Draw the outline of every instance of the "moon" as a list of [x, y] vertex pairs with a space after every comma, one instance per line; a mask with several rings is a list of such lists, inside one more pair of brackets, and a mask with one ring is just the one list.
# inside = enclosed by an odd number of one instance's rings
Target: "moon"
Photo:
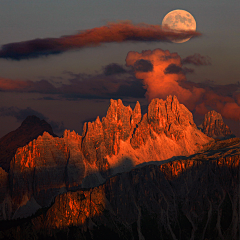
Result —
[[[196, 31], [196, 22], [193, 16], [188, 12], [184, 10], [177, 9], [170, 12], [163, 18], [162, 23], [162, 28], [166, 30], [170, 30], [179, 31], [183, 30], [186, 31], [190, 30], [192, 31]], [[191, 37], [183, 39], [179, 40], [169, 38], [170, 41], [177, 43], [182, 43], [188, 41]]]

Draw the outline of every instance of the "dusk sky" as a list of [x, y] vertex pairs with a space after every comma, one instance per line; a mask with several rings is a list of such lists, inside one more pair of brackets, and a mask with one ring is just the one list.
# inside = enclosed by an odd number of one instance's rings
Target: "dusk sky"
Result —
[[[172, 0], [166, 1], [154, 0], [122, 1], [108, 0], [69, 1], [57, 0], [31, 0], [9, 0], [0, 2], [0, 29], [1, 33], [0, 44], [0, 137], [17, 128], [28, 115], [35, 115], [48, 121], [52, 126], [55, 133], [61, 135], [64, 129], [69, 129], [81, 133], [84, 121], [93, 121], [97, 116], [104, 117], [111, 98], [117, 99], [121, 98], [125, 105], [129, 104], [133, 107], [138, 100], [144, 112], [149, 101], [154, 97], [164, 98], [169, 94], [174, 95], [193, 112], [196, 121], [200, 121], [203, 115], [209, 110], [214, 109], [222, 114], [227, 124], [234, 130], [239, 129], [240, 111], [240, 66], [240, 33], [239, 29], [240, 15], [240, 2], [236, 0], [211, 0], [207, 1], [185, 0], [180, 1]], [[182, 9], [191, 13], [197, 22], [197, 31], [191, 39], [184, 43], [171, 43], [161, 29], [161, 21], [167, 13], [176, 9]], [[174, 35], [176, 39], [182, 36]]]

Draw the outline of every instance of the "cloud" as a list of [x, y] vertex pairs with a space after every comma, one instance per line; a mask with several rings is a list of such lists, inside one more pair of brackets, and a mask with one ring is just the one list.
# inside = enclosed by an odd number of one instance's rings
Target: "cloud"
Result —
[[167, 74], [175, 74], [182, 73], [183, 70], [182, 67], [178, 66], [173, 63], [170, 64], [170, 65], [165, 68], [164, 73]]
[[151, 62], [152, 61], [141, 59], [140, 59], [136, 61], [133, 66], [134, 70], [140, 72], [151, 72], [153, 70], [153, 66]]
[[64, 99], [71, 100], [83, 98], [94, 99], [102, 99], [130, 97], [144, 98], [146, 90], [144, 88], [142, 82], [135, 78], [134, 73], [132, 69], [126, 69], [123, 66], [113, 63], [102, 68], [102, 72], [94, 75], [70, 72], [64, 71], [65, 79], [55, 84], [54, 78], [52, 82], [51, 78], [47, 80], [43, 79], [39, 81], [21, 80], [16, 80], [0, 78], [0, 91], [5, 92], [11, 92], [34, 93], [47, 94], [43, 98], [47, 100], [58, 99]]
[[[129, 52], [126, 58], [126, 66], [134, 66], [138, 60], [150, 61], [153, 67], [152, 71], [144, 72], [134, 68], [136, 78], [143, 82], [143, 84], [146, 89], [146, 98], [150, 101], [154, 98], [161, 98], [165, 99], [169, 95], [176, 95], [179, 100], [183, 104], [194, 113], [202, 115], [211, 110], [215, 110], [220, 113], [227, 119], [240, 120], [240, 94], [238, 91], [240, 84], [218, 85], [212, 82], [195, 83], [186, 80], [185, 74], [194, 71], [191, 69], [181, 67], [183, 62], [177, 53], [170, 53], [168, 50], [164, 51], [160, 49], [156, 49], [152, 51], [148, 50], [140, 53], [136, 52]], [[194, 57], [188, 61], [197, 66], [203, 65], [207, 65], [206, 60], [204, 63], [203, 59]], [[192, 56], [201, 56], [196, 54]]]
[[182, 74], [194, 73], [194, 69], [190, 68], [186, 68], [186, 67], [183, 68], [174, 64], [171, 64], [167, 67], [166, 68], [164, 72], [166, 74], [173, 74], [184, 73]]
[[211, 65], [211, 58], [208, 56], [203, 56], [197, 53], [196, 53], [193, 55], [187, 56], [186, 58], [182, 59], [182, 64], [192, 64], [196, 66], [204, 66]]
[[80, 49], [86, 47], [92, 47], [99, 46], [103, 43], [120, 42], [130, 41], [139, 42], [153, 41], [162, 42], [169, 42], [168, 38], [179, 40], [191, 37], [196, 37], [201, 35], [201, 33], [194, 31], [176, 31], [164, 30], [160, 25], [138, 24], [133, 24], [128, 21], [115, 23], [110, 23], [105, 26], [82, 31], [74, 35], [64, 36], [57, 38], [36, 39], [22, 42], [10, 43], [3, 45], [0, 51], [0, 58], [16, 60], [35, 58], [43, 56], [48, 56], [54, 54], [59, 54], [71, 50]]
[[0, 91], [19, 92], [29, 92], [48, 93], [56, 93], [57, 91], [57, 89], [50, 83], [46, 80], [42, 80], [34, 82], [34, 81], [29, 80], [23, 81], [25, 80], [15, 80], [3, 78], [0, 78]]
[[18, 122], [22, 122], [29, 116], [33, 116], [31, 115], [37, 116], [37, 117], [46, 121], [52, 126], [53, 132], [60, 134], [63, 132], [65, 128], [63, 122], [59, 122], [53, 121], [51, 120], [41, 113], [29, 107], [25, 108], [26, 109], [21, 109], [17, 107], [1, 107], [0, 110], [0, 117], [4, 117], [7, 116], [14, 117]]
[[182, 70], [181, 60], [180, 56], [175, 53], [171, 53], [167, 50], [156, 49], [152, 51], [148, 50], [140, 53], [136, 52], [129, 52], [126, 58], [126, 66], [133, 66], [138, 61], [142, 59], [151, 63], [153, 67], [152, 71], [147, 72], [139, 71], [135, 67], [135, 76], [139, 79], [143, 79], [143, 83], [146, 89], [146, 96], [149, 101], [154, 98], [165, 98], [169, 95], [176, 95], [181, 102], [188, 103], [188, 107], [193, 107], [192, 105], [199, 94], [200, 96], [205, 89], [198, 89], [194, 88], [191, 93], [191, 91], [179, 85], [179, 82], [183, 81], [186, 79], [184, 74]]
[[193, 73], [194, 73], [194, 69], [191, 68], [183, 67], [182, 70], [184, 74]]
[[27, 81], [22, 81], [20, 80], [18, 81], [10, 79], [0, 78], [0, 91], [15, 91], [15, 90], [19, 91], [27, 89], [30, 85], [31, 84]]
[[126, 73], [127, 71], [120, 65], [115, 63], [111, 63], [113, 64], [110, 64], [104, 67], [103, 69], [104, 75], [108, 76], [112, 75]]

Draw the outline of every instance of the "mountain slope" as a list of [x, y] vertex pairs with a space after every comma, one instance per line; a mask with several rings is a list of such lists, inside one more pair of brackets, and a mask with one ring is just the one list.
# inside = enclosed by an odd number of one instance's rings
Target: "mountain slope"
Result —
[[8, 172], [10, 167], [10, 162], [13, 157], [15, 154], [17, 149], [24, 146], [34, 139], [36, 139], [38, 136], [43, 134], [43, 132], [47, 132], [53, 136], [57, 136], [53, 133], [53, 131], [50, 125], [44, 120], [40, 120], [38, 117], [34, 116], [28, 116], [22, 123], [20, 127], [13, 131], [7, 134], [0, 139], [0, 165], [4, 170]]
[[[240, 146], [239, 139], [220, 141], [209, 145], [209, 150], [192, 156], [157, 165], [149, 165], [134, 169], [126, 173], [122, 173], [110, 178], [102, 185], [94, 188], [65, 193], [56, 197], [53, 205], [44, 212], [24, 222], [19, 222], [18, 227], [6, 228], [7, 225], [2, 224], [2, 238], [12, 236], [17, 233], [18, 239], [24, 239], [31, 236], [38, 236], [39, 239], [167, 239], [187, 240], [192, 239], [228, 239], [237, 240], [239, 235], [239, 174]], [[8, 222], [9, 226], [15, 222]]]

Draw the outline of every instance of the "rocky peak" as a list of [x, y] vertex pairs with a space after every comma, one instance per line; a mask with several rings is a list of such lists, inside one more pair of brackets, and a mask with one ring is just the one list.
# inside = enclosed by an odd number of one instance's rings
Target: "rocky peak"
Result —
[[118, 121], [123, 119], [128, 115], [132, 113], [132, 110], [130, 106], [125, 107], [123, 104], [121, 99], [115, 100], [111, 99], [110, 101], [110, 105], [108, 109], [106, 118], [109, 120], [116, 121]]
[[202, 126], [202, 132], [208, 136], [217, 138], [218, 137], [224, 137], [228, 136], [233, 135], [233, 134], [230, 129], [223, 121], [221, 114], [216, 112], [217, 111], [211, 110], [213, 111], [210, 111], [206, 114], [205, 115], [204, 120]]
[[41, 119], [34, 115], [32, 115], [27, 117], [26, 118], [22, 123], [21, 126], [29, 126], [33, 125], [48, 126], [50, 129], [51, 127], [45, 120], [41, 120]]
[[193, 117], [191, 113], [184, 105], [180, 104], [176, 96], [172, 97], [170, 94], [165, 101], [161, 99], [153, 99], [149, 105], [148, 110], [148, 121], [154, 131], [158, 134], [162, 133], [163, 131], [166, 135], [171, 136], [169, 135], [173, 134], [175, 138], [178, 137], [180, 131], [184, 129], [188, 126], [190, 125], [195, 127], [195, 125], [193, 121]]
[[83, 138], [79, 135], [73, 130], [74, 131], [66, 130], [65, 130], [63, 134], [63, 138], [66, 139], [72, 140], [81, 141], [81, 138]]
[[102, 117], [102, 123], [98, 116], [94, 122], [89, 122], [84, 124], [83, 133], [82, 148], [84, 156], [88, 160], [90, 164], [96, 163], [102, 171], [106, 171], [108, 167], [106, 160], [106, 156], [109, 155], [110, 156], [118, 154], [120, 145], [120, 140], [126, 141], [130, 137], [131, 137], [134, 129], [141, 119], [141, 107], [138, 101], [133, 111], [130, 106], [125, 107], [120, 99], [116, 100], [111, 99], [110, 102], [106, 117]]
[[27, 144], [34, 139], [36, 139], [38, 136], [43, 134], [43, 132], [48, 132], [51, 136], [56, 136], [53, 132], [51, 125], [46, 122], [45, 120], [41, 120], [37, 117], [33, 115], [34, 116], [28, 116], [22, 123], [20, 127], [4, 136], [0, 139], [0, 165], [4, 170], [9, 171], [10, 163], [10, 162], [14, 155], [17, 149], [17, 148], [25, 146]]
[[134, 127], [140, 122], [142, 117], [141, 112], [141, 107], [139, 102], [137, 100], [137, 102], [134, 109], [132, 114], [131, 125]]

